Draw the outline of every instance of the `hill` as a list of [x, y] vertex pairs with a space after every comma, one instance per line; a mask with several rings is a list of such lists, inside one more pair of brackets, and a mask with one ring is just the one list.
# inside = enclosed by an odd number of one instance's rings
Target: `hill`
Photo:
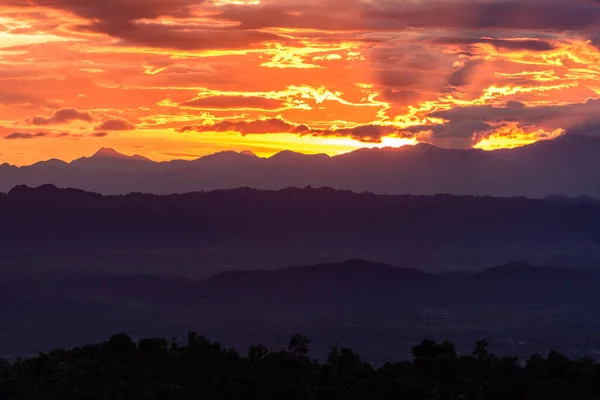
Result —
[[516, 259], [543, 265], [567, 265], [580, 268], [595, 268], [600, 265], [600, 204], [589, 202], [442, 195], [422, 196], [359, 194], [327, 188], [291, 188], [278, 191], [265, 191], [248, 188], [167, 196], [140, 194], [105, 196], [75, 189], [61, 189], [47, 185], [36, 188], [17, 186], [7, 195], [0, 197], [0, 215], [4, 224], [0, 234], [0, 265], [6, 274], [35, 274], [63, 269], [204, 277], [224, 270], [278, 268], [284, 265], [310, 264], [348, 259], [370, 259], [418, 269], [439, 270], [480, 268]]
[[114, 332], [126, 332], [135, 337], [152, 336], [171, 337], [186, 329], [200, 331], [240, 350], [261, 341], [270, 346], [279, 346], [295, 332], [302, 332], [316, 338], [314, 348], [323, 353], [333, 341], [340, 340], [360, 350], [368, 361], [384, 362], [387, 357], [406, 358], [411, 343], [423, 337], [455, 340], [460, 351], [471, 351], [466, 347], [483, 336], [489, 340], [492, 348], [500, 354], [529, 355], [535, 351], [556, 349], [571, 355], [593, 355], [600, 350], [600, 321], [598, 314], [600, 274], [596, 272], [537, 267], [521, 263], [514, 263], [461, 275], [433, 274], [368, 261], [354, 260], [345, 262], [256, 271], [231, 271], [200, 280], [165, 278], [150, 275], [66, 274], [60, 277], [39, 277], [0, 282], [0, 291], [6, 311], [0, 315], [3, 339], [0, 343], [0, 355], [5, 357], [33, 355], [57, 346], [66, 347], [99, 340]]

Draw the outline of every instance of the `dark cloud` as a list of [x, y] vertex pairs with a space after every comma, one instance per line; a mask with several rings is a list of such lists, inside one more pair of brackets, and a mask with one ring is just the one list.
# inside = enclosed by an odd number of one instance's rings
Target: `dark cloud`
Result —
[[262, 119], [250, 121], [239, 121], [235, 122], [229, 121], [221, 121], [211, 125], [202, 125], [186, 126], [180, 129], [181, 132], [189, 131], [204, 132], [238, 132], [244, 135], [249, 134], [287, 133], [299, 133], [310, 129], [304, 125], [299, 125], [287, 122], [279, 118], [273, 118], [271, 119]]
[[58, 9], [70, 12], [86, 19], [102, 21], [131, 21], [139, 19], [154, 19], [161, 16], [182, 17], [186, 17], [191, 16], [193, 8], [204, 3], [204, 0], [107, 0], [100, 2], [85, 0], [3, 0], [2, 3], [17, 7], [36, 7]]
[[286, 104], [285, 101], [277, 99], [271, 99], [255, 96], [210, 96], [190, 100], [179, 103], [179, 106], [203, 109], [227, 109], [248, 110], [252, 109], [259, 110], [280, 110], [286, 108]]
[[[180, 49], [246, 48], [266, 42], [283, 42], [293, 40], [288, 37], [262, 31], [267, 28], [313, 29], [334, 32], [397, 32], [412, 28], [438, 28], [462, 30], [483, 30], [576, 31], [597, 34], [600, 23], [600, 8], [597, 2], [585, 0], [527, 0], [523, 1], [437, 0], [430, 2], [401, 2], [385, 0], [366, 1], [356, 0], [336, 0], [276, 1], [257, 4], [232, 4], [215, 7], [209, 0], [109, 0], [99, 2], [84, 0], [0, 0], [0, 3], [16, 7], [34, 7], [58, 9], [70, 12], [88, 21], [74, 29], [105, 34], [120, 39], [123, 44]], [[488, 43], [500, 49], [539, 51], [552, 50], [553, 44], [539, 40], [475, 39], [456, 37], [442, 37], [441, 43], [465, 45]], [[194, 24], [163, 24], [156, 21], [159, 17], [185, 18], [194, 16], [199, 7], [212, 14], [211, 18], [232, 24], [226, 28], [213, 24], [198, 22]], [[377, 43], [388, 39], [363, 37], [354, 40]]]
[[415, 133], [430, 132], [434, 138], [447, 138], [451, 137], [460, 138], [465, 138], [473, 136], [473, 134], [480, 132], [488, 131], [492, 129], [492, 126], [481, 120], [468, 120], [464, 121], [456, 121], [458, 122], [451, 121], [444, 124], [428, 125], [420, 125], [409, 127], [404, 129], [405, 132]]
[[77, 120], [88, 122], [92, 122], [93, 118], [91, 114], [87, 112], [80, 111], [76, 109], [72, 108], [65, 108], [56, 111], [49, 117], [34, 116], [34, 117], [27, 119], [27, 123], [34, 125], [49, 125], [65, 123]]
[[[259, 5], [233, 5], [219, 8], [216, 18], [234, 23], [239, 23], [238, 29], [289, 28], [315, 29], [329, 31], [400, 31], [411, 28], [482, 29], [500, 30], [567, 31], [597, 30], [600, 23], [600, 9], [597, 2], [585, 0], [516, 0], [504, 1], [466, 0], [435, 0], [430, 2], [418, 1], [407, 2], [403, 1], [377, 0], [373, 1], [309, 0], [303, 2], [290, 0], [283, 2], [265, 2]], [[491, 44], [509, 49], [530, 49], [534, 51], [542, 51], [550, 45], [525, 41], [509, 43], [492, 40]]]
[[354, 127], [323, 131], [323, 135], [330, 136], [346, 136], [363, 142], [374, 143], [379, 143], [382, 137], [394, 134], [398, 134], [399, 132], [398, 128], [394, 126], [370, 124], [368, 125], [361, 125]]
[[[44, 7], [68, 11], [90, 22], [78, 28], [110, 35], [132, 44], [190, 49], [221, 48], [273, 40], [284, 40], [284, 37], [259, 31], [265, 28], [295, 28], [342, 32], [347, 31], [400, 31], [411, 28], [494, 29], [544, 31], [597, 31], [600, 24], [600, 8], [597, 1], [579, 0], [512, 0], [508, 1], [454, 0], [414, 1], [410, 2], [382, 0], [369, 1], [353, 0], [339, 0], [271, 1], [258, 4], [233, 4], [214, 7], [211, 2], [204, 0], [110, 0], [99, 2], [84, 0], [0, 0], [2, 4], [18, 7]], [[217, 29], [207, 24], [190, 25], [164, 24], [150, 22], [160, 17], [191, 17], [199, 6], [212, 13], [213, 18], [233, 24], [233, 29]], [[487, 39], [476, 41], [480, 43], [489, 43], [499, 48], [541, 51], [552, 48], [550, 44], [531, 40], [511, 41]], [[463, 44], [475, 43], [468, 39], [462, 39]], [[231, 33], [237, 30], [245, 33]]]
[[412, 135], [408, 135], [404, 132], [400, 131], [398, 127], [391, 125], [368, 124], [366, 125], [360, 125], [352, 127], [344, 128], [316, 129], [304, 129], [301, 131], [295, 132], [301, 135], [322, 136], [349, 137], [356, 140], [367, 143], [380, 143], [382, 138], [386, 136], [414, 136]]
[[0, 105], [5, 106], [43, 106], [52, 107], [56, 105], [51, 102], [37, 97], [19, 93], [0, 91]]
[[468, 62], [462, 67], [456, 71], [451, 74], [448, 79], [448, 83], [452, 86], [456, 87], [460, 87], [468, 85], [470, 83], [471, 79], [476, 73], [477, 68], [484, 64], [482, 60], [473, 60]]
[[45, 132], [30, 133], [14, 132], [4, 137], [4, 139], [8, 140], [27, 139], [33, 139], [38, 138], [45, 137], [49, 134]]
[[422, 95], [416, 91], [412, 90], [396, 90], [388, 88], [380, 92], [377, 98], [379, 100], [389, 102], [395, 105], [405, 106], [412, 105], [422, 97]]
[[85, 134], [83, 133], [80, 134], [64, 132], [54, 134], [47, 132], [39, 132], [35, 133], [25, 132], [14, 132], [4, 137], [4, 139], [11, 140], [24, 139], [49, 138], [66, 138], [79, 139], [85, 137], [93, 137], [100, 138], [108, 136], [108, 133], [104, 132], [93, 132]]
[[502, 50], [520, 50], [540, 52], [552, 50], [557, 47], [546, 41], [541, 40], [521, 39], [514, 40], [500, 39], [473, 38], [443, 37], [436, 40], [436, 43], [443, 44], [466, 45], [486, 44], [490, 44], [496, 48]]
[[101, 21], [77, 27], [81, 31], [100, 32], [116, 38], [122, 39], [122, 44], [140, 46], [154, 47], [186, 50], [219, 49], [237, 49], [248, 48], [264, 42], [285, 42], [289, 40], [276, 34], [255, 31], [245, 31], [232, 29], [226, 30], [205, 29], [195, 28], [185, 24], [180, 25], [174, 24], [165, 25], [160, 23], [124, 21], [111, 22], [109, 23]]
[[428, 74], [409, 69], [401, 69], [397, 70], [381, 70], [377, 71], [378, 82], [382, 85], [398, 89], [402, 88], [403, 89], [413, 87], [426, 80]]
[[113, 131], [118, 131], [135, 130], [136, 126], [125, 120], [119, 119], [110, 119], [112, 120], [107, 120], [102, 123], [94, 128], [95, 131], [106, 131], [104, 130]]
[[248, 30], [243, 31], [236, 29], [215, 29], [214, 25], [202, 24], [193, 25], [187, 24], [164, 24], [152, 21], [160, 17], [173, 17], [177, 18], [192, 17], [195, 9], [208, 2], [201, 0], [107, 0], [99, 2], [84, 0], [2, 0], [10, 5], [30, 7], [35, 6], [64, 10], [85, 18], [88, 22], [78, 25], [74, 29], [81, 32], [89, 32], [102, 33], [122, 40], [123, 44], [188, 50], [203, 49], [244, 48], [267, 41], [287, 41], [284, 37], [274, 34]]
[[382, 137], [401, 133], [397, 127], [390, 125], [380, 125], [374, 124], [362, 125], [346, 128], [335, 128], [327, 129], [311, 128], [303, 124], [297, 124], [277, 118], [246, 121], [239, 121], [235, 122], [227, 121], [223, 121], [210, 125], [201, 125], [185, 126], [180, 129], [181, 132], [191, 131], [202, 132], [238, 132], [243, 135], [250, 134], [291, 133], [300, 135], [348, 137], [364, 142], [380, 142]]
[[527, 107], [517, 102], [513, 102], [507, 103], [508, 107], [501, 107], [488, 105], [459, 107], [448, 110], [439, 111], [431, 113], [430, 116], [456, 122], [478, 120], [489, 122], [499, 122], [503, 121], [516, 122], [520, 122], [527, 125], [540, 125], [547, 121], [558, 120], [566, 122], [570, 125], [578, 124], [597, 116], [600, 105], [600, 100], [591, 99], [583, 103], [578, 103], [563, 105], [554, 105], [531, 107]]
[[600, 7], [590, 2], [578, 0], [566, 1], [559, 0], [517, 1], [437, 1], [429, 2], [400, 3], [384, 2], [376, 2], [374, 6], [366, 10], [363, 17], [379, 20], [390, 20], [395, 22], [398, 27], [481, 29], [485, 28], [531, 30], [548, 30], [553, 31], [580, 30], [586, 28], [596, 28], [600, 23]]
[[265, 2], [259, 5], [231, 5], [219, 8], [219, 12], [215, 15], [216, 19], [239, 23], [239, 29], [258, 29], [278, 27], [287, 28], [316, 29], [330, 31], [343, 31], [377, 29], [381, 27], [378, 21], [361, 18], [361, 13], [367, 6], [365, 2], [353, 0], [311, 0], [299, 1], [287, 0], [283, 2]]
[[470, 121], [450, 122], [445, 124], [437, 125], [431, 128], [431, 132], [433, 133], [433, 138], [469, 138], [478, 133], [491, 131], [493, 127], [481, 120], [472, 120]]
[[496, 127], [481, 120], [469, 120], [465, 121], [449, 121], [444, 124], [426, 125], [419, 125], [410, 127], [403, 129], [404, 136], [418, 137], [420, 141], [425, 141], [439, 147], [445, 147], [467, 149], [472, 147], [482, 139], [492, 133]]
[[573, 125], [566, 130], [567, 134], [572, 135], [595, 136], [600, 136], [600, 117], [594, 116], [587, 120]]
[[438, 145], [465, 148], [470, 147], [486, 137], [497, 128], [513, 126], [517, 125], [526, 131], [528, 127], [544, 128], [548, 133], [558, 129], [565, 129], [568, 135], [600, 135], [600, 118], [597, 113], [600, 108], [600, 100], [588, 100], [587, 102], [564, 105], [559, 105], [528, 107], [522, 103], [514, 101], [507, 103], [505, 107], [487, 105], [462, 107], [434, 112], [428, 115], [432, 117], [445, 119], [447, 123], [435, 125], [422, 125], [406, 128], [404, 132], [419, 136], [424, 133], [430, 133], [424, 138], [433, 144]]

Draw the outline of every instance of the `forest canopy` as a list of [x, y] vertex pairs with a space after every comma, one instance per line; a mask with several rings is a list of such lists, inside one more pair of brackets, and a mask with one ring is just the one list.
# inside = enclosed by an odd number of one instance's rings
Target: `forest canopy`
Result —
[[298, 334], [293, 336], [286, 350], [272, 351], [259, 344], [250, 347], [245, 356], [194, 333], [189, 333], [185, 346], [174, 339], [153, 338], [136, 341], [126, 334], [113, 335], [107, 342], [66, 350], [60, 349], [15, 362], [0, 361], [0, 398], [10, 400], [79, 399], [126, 399], [131, 400], [170, 399], [425, 399], [600, 399], [600, 365], [593, 359], [572, 360], [554, 350], [545, 356], [535, 354], [525, 361], [515, 357], [498, 357], [488, 352], [486, 340], [477, 341], [471, 354], [459, 355], [453, 343], [424, 340], [412, 348], [412, 361], [388, 362], [379, 367], [372, 366], [351, 349], [332, 344], [328, 356], [321, 362], [309, 357], [310, 339]]

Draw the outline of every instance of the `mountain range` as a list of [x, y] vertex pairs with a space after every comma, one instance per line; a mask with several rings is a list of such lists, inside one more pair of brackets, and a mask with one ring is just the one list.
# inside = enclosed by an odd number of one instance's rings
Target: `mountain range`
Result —
[[364, 149], [332, 157], [322, 154], [308, 155], [285, 151], [268, 158], [262, 158], [246, 151], [240, 153], [229, 151], [214, 154], [190, 161], [154, 162], [140, 155], [126, 156], [112, 149], [103, 148], [91, 157], [84, 157], [68, 163], [54, 159], [22, 167], [5, 164], [0, 165], [0, 191], [7, 191], [18, 185], [38, 186], [45, 184], [82, 189], [104, 194], [124, 194], [134, 192], [165, 194], [244, 187], [274, 190], [290, 187], [328, 187], [359, 192], [367, 191], [379, 194], [441, 194], [543, 197], [551, 195], [600, 197], [600, 137], [567, 134], [554, 140], [543, 141], [519, 148], [490, 151], [445, 149], [426, 144], [396, 148]]
[[576, 268], [595, 269], [600, 268], [600, 202], [587, 197], [575, 198], [553, 196], [542, 199], [439, 195], [431, 196], [362, 194], [328, 188], [290, 188], [274, 191], [246, 188], [168, 195], [141, 194], [105, 195], [74, 189], [46, 185], [35, 188], [17, 186], [7, 194], [0, 195], [0, 271], [7, 276], [17, 274], [33, 275], [65, 269], [72, 271], [94, 270], [115, 273], [151, 273], [163, 276], [181, 275], [199, 278], [228, 270], [274, 268], [284, 265], [309, 264], [356, 258], [367, 259], [431, 271], [480, 268], [516, 259], [540, 265], [565, 265]]

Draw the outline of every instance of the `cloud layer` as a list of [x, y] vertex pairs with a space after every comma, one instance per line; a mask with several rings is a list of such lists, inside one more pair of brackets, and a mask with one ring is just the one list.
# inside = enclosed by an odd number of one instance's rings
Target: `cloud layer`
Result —
[[0, 136], [9, 139], [37, 139], [33, 141], [10, 140], [3, 142], [2, 158], [19, 165], [51, 157], [68, 158], [94, 151], [100, 140], [105, 146], [136, 149], [158, 159], [172, 159], [177, 154], [200, 154], [227, 149], [249, 149], [262, 156], [284, 149], [332, 154], [367, 146], [419, 141], [447, 147], [492, 149], [517, 146], [568, 134], [597, 134], [600, 89], [600, 2], [591, 0], [435, 0], [431, 2], [378, 0], [107, 0], [99, 3], [86, 0], [0, 0]]

